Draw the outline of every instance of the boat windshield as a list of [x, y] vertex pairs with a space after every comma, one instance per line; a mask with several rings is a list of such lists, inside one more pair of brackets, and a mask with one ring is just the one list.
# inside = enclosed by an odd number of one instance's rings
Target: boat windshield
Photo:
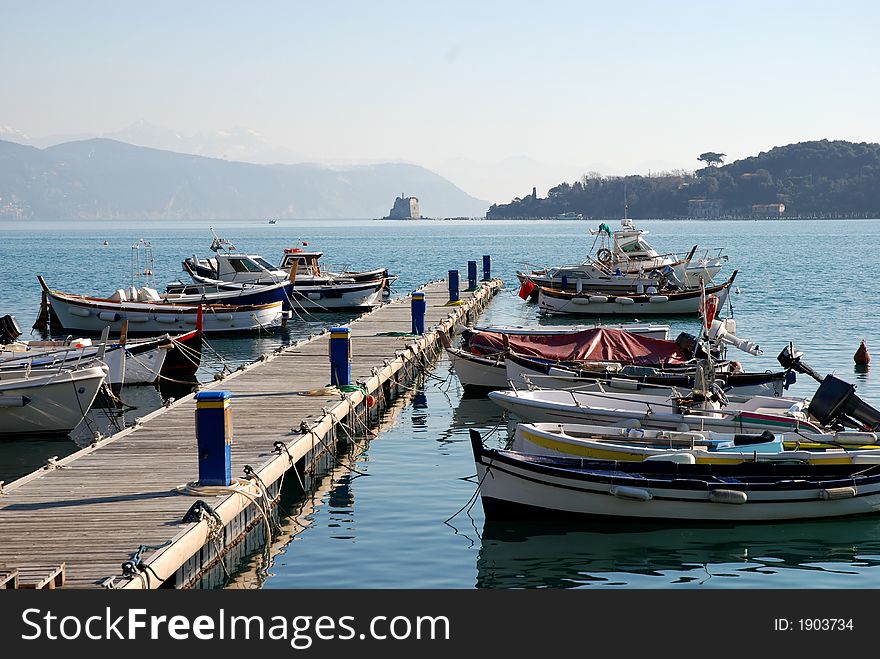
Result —
[[263, 270], [259, 265], [249, 258], [243, 257], [239, 257], [235, 258], [230, 258], [229, 261], [230, 266], [237, 272], [262, 272]]
[[252, 257], [255, 262], [260, 265], [264, 268], [268, 270], [277, 270], [276, 266], [270, 263], [261, 257]]

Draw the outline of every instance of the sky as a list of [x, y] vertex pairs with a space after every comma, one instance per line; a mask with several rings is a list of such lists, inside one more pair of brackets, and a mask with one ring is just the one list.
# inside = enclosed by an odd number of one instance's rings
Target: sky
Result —
[[192, 0], [167, 2], [0, 0], [0, 124], [30, 136], [105, 134], [141, 120], [188, 134], [243, 126], [310, 162], [339, 163], [402, 161], [421, 165], [442, 174], [479, 199], [501, 202], [577, 178], [590, 170], [610, 175], [697, 168], [696, 157], [705, 150], [726, 153], [729, 161], [788, 143], [821, 138], [880, 142], [880, 91], [875, 68], [880, 60], [880, 2], [695, 2], [437, 1], [233, 2]]

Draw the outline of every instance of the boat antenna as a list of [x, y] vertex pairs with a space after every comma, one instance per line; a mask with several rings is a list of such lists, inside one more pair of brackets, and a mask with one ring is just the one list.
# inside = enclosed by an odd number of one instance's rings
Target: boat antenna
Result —
[[217, 235], [213, 228], [214, 227], [209, 227], [212, 235], [212, 242], [210, 246], [210, 250], [218, 253], [222, 250], [229, 252], [236, 251], [236, 247], [229, 241]]

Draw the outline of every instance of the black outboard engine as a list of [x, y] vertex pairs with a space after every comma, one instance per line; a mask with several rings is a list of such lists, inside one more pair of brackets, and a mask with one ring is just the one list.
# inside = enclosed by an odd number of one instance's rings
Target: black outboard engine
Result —
[[880, 430], [880, 412], [860, 399], [855, 393], [855, 385], [846, 382], [832, 375], [827, 375], [822, 380], [806, 411], [824, 425], [832, 425], [836, 424], [871, 431]]
[[792, 343], [788, 345], [778, 355], [777, 359], [783, 368], [807, 375], [822, 383], [824, 377], [820, 375], [814, 369], [802, 361], [803, 353], [795, 349]]
[[14, 316], [6, 315], [0, 318], [0, 344], [5, 344], [14, 342], [17, 338], [21, 336], [22, 332]]
[[[707, 359], [708, 356], [703, 346], [698, 344], [697, 337], [692, 334], [685, 332], [681, 332], [675, 340], [676, 345], [686, 354], [698, 359]], [[720, 359], [722, 350], [718, 348], [712, 350], [712, 357], [715, 359]]]

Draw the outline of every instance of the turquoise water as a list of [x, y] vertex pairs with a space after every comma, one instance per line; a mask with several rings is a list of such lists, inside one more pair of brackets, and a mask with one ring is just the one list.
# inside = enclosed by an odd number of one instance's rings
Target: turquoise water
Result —
[[[392, 414], [388, 426], [353, 461], [355, 472], [339, 467], [304, 505], [302, 524], [279, 544], [262, 586], [273, 588], [669, 587], [846, 588], [880, 586], [880, 519], [702, 528], [486, 523], [478, 500], [468, 507], [476, 486], [468, 478], [475, 472], [466, 433], [471, 426], [491, 436], [489, 441], [503, 443], [508, 427], [500, 411], [488, 399], [464, 397], [446, 359], [440, 361], [417, 393]], [[758, 342], [766, 352], [762, 358], [731, 352], [750, 370], [777, 368], [775, 356], [790, 339], [805, 352], [805, 360], [821, 373], [831, 372], [854, 383], [867, 402], [880, 405], [880, 382], [870, 368], [857, 373], [851, 357], [863, 337], [870, 349], [880, 344], [876, 320], [878, 303], [871, 277], [880, 237], [880, 224], [870, 221], [804, 222], [644, 222], [637, 225], [650, 230], [649, 240], [657, 249], [686, 251], [694, 244], [725, 247], [730, 259], [722, 274], [737, 269], [740, 293], [730, 296], [740, 336]], [[538, 324], [536, 309], [517, 298], [514, 271], [524, 263], [551, 264], [576, 261], [593, 243], [585, 222], [509, 222], [499, 221], [381, 222], [352, 220], [329, 222], [215, 222], [212, 226], [243, 249], [277, 260], [283, 248], [302, 238], [326, 253], [325, 261], [362, 269], [386, 265], [402, 278], [395, 285], [400, 295], [457, 267], [465, 278], [467, 262], [491, 254], [494, 274], [506, 280], [507, 288], [492, 302], [482, 322]], [[158, 281], [177, 279], [184, 256], [207, 254], [209, 223], [89, 223], [36, 223], [23, 228], [0, 222], [4, 239], [0, 245], [0, 313], [14, 313], [25, 329], [35, 320], [40, 298], [34, 272], [42, 273], [52, 287], [73, 292], [108, 293], [129, 281], [130, 246], [141, 236], [154, 243]], [[232, 366], [341, 318], [316, 318], [269, 336], [211, 341], [223, 360]], [[0, 480], [75, 448], [74, 441], [1, 442]], [[122, 394], [144, 411], [157, 404], [159, 395], [133, 389]], [[678, 331], [696, 332], [696, 319], [663, 319]], [[802, 376], [790, 391], [795, 395], [811, 395], [816, 383]], [[207, 360], [199, 376], [208, 380], [221, 363], [218, 357]]]

